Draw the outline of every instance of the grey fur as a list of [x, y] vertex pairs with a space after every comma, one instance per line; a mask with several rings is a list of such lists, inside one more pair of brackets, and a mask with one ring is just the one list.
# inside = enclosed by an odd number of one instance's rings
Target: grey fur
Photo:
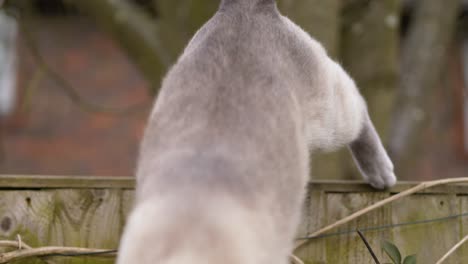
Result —
[[366, 179], [375, 187], [382, 188], [395, 184], [393, 167], [368, 117], [366, 107], [353, 82], [338, 64], [329, 59], [321, 45], [288, 19], [280, 15], [273, 0], [224, 0], [216, 14], [199, 30], [164, 80], [143, 140], [137, 174], [136, 204], [125, 230], [117, 264], [162, 264], [203, 263], [248, 264], [287, 263], [287, 257], [291, 250], [309, 171], [309, 150], [330, 150], [353, 142], [350, 147]]

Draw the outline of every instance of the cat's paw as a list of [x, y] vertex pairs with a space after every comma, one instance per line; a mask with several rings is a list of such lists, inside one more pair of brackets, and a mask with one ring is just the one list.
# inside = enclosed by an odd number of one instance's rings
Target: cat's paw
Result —
[[385, 189], [391, 187], [395, 185], [397, 180], [395, 175], [394, 172], [390, 172], [381, 175], [369, 177], [368, 182], [371, 186], [377, 189]]
[[392, 162], [387, 158], [382, 161], [377, 162], [373, 165], [371, 170], [367, 170], [365, 177], [366, 181], [373, 187], [377, 189], [383, 189], [391, 187], [395, 185], [397, 181], [397, 179], [394, 173], [394, 167]]

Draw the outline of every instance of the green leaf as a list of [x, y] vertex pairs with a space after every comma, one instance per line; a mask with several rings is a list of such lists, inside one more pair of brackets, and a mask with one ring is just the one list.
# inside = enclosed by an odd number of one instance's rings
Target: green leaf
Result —
[[392, 243], [388, 241], [383, 241], [382, 244], [382, 248], [386, 254], [390, 257], [395, 264], [401, 264], [401, 254], [397, 247]]
[[412, 255], [408, 256], [404, 259], [403, 264], [416, 264], [416, 259], [417, 261], [416, 255]]

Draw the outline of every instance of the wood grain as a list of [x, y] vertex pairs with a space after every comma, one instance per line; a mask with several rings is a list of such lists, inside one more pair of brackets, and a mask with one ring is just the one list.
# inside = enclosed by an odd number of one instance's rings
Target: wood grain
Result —
[[[108, 248], [117, 248], [126, 217], [132, 209], [134, 198], [134, 179], [128, 177], [116, 178], [90, 177], [0, 176], [0, 239], [16, 239], [16, 234], [21, 234], [23, 240], [33, 247], [42, 246], [62, 246]], [[304, 237], [324, 226], [385, 198], [414, 186], [416, 183], [400, 183], [392, 189], [381, 192], [373, 190], [362, 182], [324, 181], [311, 182], [303, 210], [303, 216], [298, 232], [298, 237]], [[361, 217], [335, 231], [340, 231], [436, 218], [468, 212], [468, 185], [458, 184], [442, 187], [436, 187], [405, 198]], [[393, 241], [402, 250], [404, 255], [417, 254], [419, 263], [432, 263], [444, 254], [468, 233], [468, 217], [434, 223], [414, 225], [375, 231], [363, 232], [382, 263], [389, 261], [380, 249], [380, 244], [383, 239]], [[371, 257], [358, 237], [354, 234], [317, 238], [296, 253], [306, 263], [352, 264], [357, 263], [372, 263]], [[76, 258], [55, 257], [46, 259], [48, 264], [111, 264], [114, 260], [102, 258]], [[461, 263], [468, 258], [468, 246], [462, 246], [445, 263]], [[37, 259], [28, 259], [14, 263], [25, 264], [47, 263]]]

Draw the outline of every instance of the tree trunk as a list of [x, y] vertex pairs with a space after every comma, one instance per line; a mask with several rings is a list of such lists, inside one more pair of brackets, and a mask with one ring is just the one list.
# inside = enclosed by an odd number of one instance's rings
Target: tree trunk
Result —
[[457, 12], [459, 5], [459, 0], [449, 0], [445, 1], [435, 0], [417, 1], [412, 23], [408, 31], [408, 35], [403, 45], [401, 67], [402, 71], [400, 88], [395, 107], [392, 123], [390, 141], [390, 152], [397, 164], [399, 174], [404, 178], [410, 178], [405, 173], [415, 160], [421, 141], [421, 134], [428, 118], [430, 107], [428, 103], [433, 95], [434, 88], [439, 84], [441, 73], [446, 64], [446, 51], [452, 40], [454, 31]]
[[13, 111], [16, 99], [16, 52], [17, 24], [14, 18], [10, 17], [0, 10], [0, 82], [0, 118], [8, 115]]
[[7, 15], [4, 11], [0, 9], [0, 85], [0, 163], [1, 165], [5, 157], [4, 147], [3, 143], [5, 118], [14, 111], [16, 100], [16, 53], [17, 55], [16, 47], [16, 43], [18, 27], [15, 19]]

